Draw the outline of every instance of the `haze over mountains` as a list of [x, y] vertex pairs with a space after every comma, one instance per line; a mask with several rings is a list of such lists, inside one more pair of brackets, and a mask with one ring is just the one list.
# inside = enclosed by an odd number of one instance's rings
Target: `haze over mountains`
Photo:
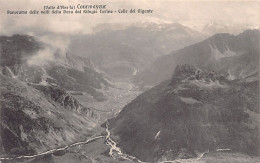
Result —
[[87, 56], [107, 74], [117, 78], [125, 78], [130, 77], [149, 65], [156, 57], [168, 54], [173, 51], [202, 40], [205, 36], [187, 27], [177, 23], [171, 24], [142, 23], [138, 25], [132, 25], [124, 27], [119, 27], [121, 25], [105, 24], [100, 27], [97, 27], [97, 32], [93, 34], [74, 37], [68, 51], [81, 56]]
[[217, 33], [225, 33], [234, 34], [236, 35], [243, 32], [243, 31], [251, 29], [251, 30], [255, 29], [260, 30], [260, 26], [254, 26], [247, 24], [222, 24], [212, 21], [214, 22], [208, 23], [206, 24], [199, 29], [197, 30], [204, 34], [208, 36], [213, 35]]
[[159, 57], [152, 63], [150, 67], [145, 70], [141, 72], [135, 77], [134, 82], [141, 87], [144, 87], [148, 85], [155, 85], [165, 80], [170, 78], [175, 67], [180, 64], [189, 64], [197, 66], [203, 69], [212, 70], [223, 73], [227, 74], [230, 78], [234, 79], [241, 78], [252, 75], [258, 72], [259, 58], [259, 38], [260, 34], [259, 30], [247, 30], [242, 33], [238, 35], [233, 35], [226, 33], [222, 33], [214, 35], [203, 41], [173, 52], [171, 54]]

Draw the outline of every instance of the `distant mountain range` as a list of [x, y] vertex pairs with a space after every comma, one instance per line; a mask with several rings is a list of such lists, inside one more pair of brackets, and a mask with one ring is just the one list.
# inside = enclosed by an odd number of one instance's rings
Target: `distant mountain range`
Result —
[[213, 35], [219, 33], [224, 33], [237, 34], [241, 33], [246, 30], [249, 29], [255, 29], [260, 30], [260, 27], [258, 26], [251, 26], [248, 24], [220, 24], [216, 22], [213, 22], [206, 24], [201, 28], [203, 29], [197, 30], [204, 34], [210, 36], [208, 35]]
[[177, 23], [171, 24], [142, 23], [141, 23], [137, 25], [124, 27], [117, 25], [110, 24], [98, 25], [96, 33], [88, 35], [79, 36], [72, 39], [69, 51], [80, 56], [88, 56], [93, 61], [95, 65], [99, 67], [107, 74], [116, 78], [127, 78], [131, 77], [154, 61], [154, 59], [160, 56], [168, 54], [174, 50], [176, 50], [192, 44], [202, 40], [205, 36], [187, 27]]
[[225, 33], [215, 35], [205, 40], [195, 44], [191, 45], [179, 50], [172, 52], [171, 54], [159, 57], [152, 63], [150, 67], [143, 71], [138, 73], [135, 77], [134, 81], [139, 87], [151, 86], [155, 85], [167, 79], [170, 79], [172, 75], [172, 72], [178, 64], [189, 64], [197, 66], [202, 69], [211, 70], [218, 72], [224, 73], [231, 79], [237, 79], [252, 75], [256, 75], [256, 77], [258, 73], [259, 59], [259, 42], [260, 32], [257, 30], [247, 30], [242, 33], [238, 35], [232, 35]]
[[[200, 153], [222, 149], [227, 149], [233, 152], [240, 152], [252, 155], [259, 155], [260, 151], [259, 146], [260, 141], [259, 132], [259, 80], [246, 80], [246, 76], [242, 79], [232, 80], [228, 79], [225, 74], [220, 74], [213, 71], [204, 71], [191, 65], [185, 64], [186, 65], [177, 66], [171, 79], [165, 81], [142, 94], [123, 108], [119, 115], [109, 121], [110, 130], [114, 139], [123, 151], [138, 158], [143, 161], [154, 162], [198, 157]], [[212, 37], [217, 39], [219, 35]], [[192, 51], [196, 54], [197, 51]], [[233, 51], [233, 48], [229, 46]]]

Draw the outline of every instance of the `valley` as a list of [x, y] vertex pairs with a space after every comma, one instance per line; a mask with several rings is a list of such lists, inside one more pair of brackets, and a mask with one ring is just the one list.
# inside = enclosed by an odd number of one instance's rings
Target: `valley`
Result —
[[[75, 162], [104, 163], [122, 162], [199, 163], [217, 163], [226, 160], [230, 162], [250, 162], [255, 163], [259, 161], [259, 97], [259, 81], [258, 70], [259, 50], [257, 46], [259, 41], [259, 30], [248, 30], [236, 36], [228, 34], [217, 34], [201, 41], [204, 36], [180, 24], [169, 24], [161, 26], [157, 24], [143, 24], [137, 27], [130, 27], [123, 30], [102, 30], [96, 34], [73, 38], [69, 50], [64, 52], [61, 48], [39, 41], [35, 37], [26, 35], [0, 36], [1, 72], [0, 77], [1, 109], [0, 128], [1, 132], [0, 147], [0, 162], [7, 163], [23, 162], [30, 163], [66, 163]], [[156, 40], [152, 49], [149, 49], [151, 40], [157, 35], [161, 35]], [[112, 34], [117, 38], [111, 42], [107, 41]], [[100, 44], [96, 41], [103, 37], [105, 41]], [[40, 60], [44, 54], [52, 57]], [[165, 40], [171, 40], [167, 45], [163, 44]], [[131, 37], [127, 32], [134, 33]], [[141, 41], [142, 36], [147, 39]], [[180, 32], [182, 37], [177, 37]]]
[[135, 87], [132, 83], [124, 81], [120, 82], [118, 82], [112, 83], [112, 87], [108, 88], [110, 89], [102, 90], [102, 93], [109, 98], [105, 101], [101, 102], [97, 102], [91, 97], [87, 95], [76, 95], [75, 97], [84, 104], [86, 104], [91, 107], [97, 109], [97, 111], [101, 117], [100, 116], [100, 120], [99, 124], [103, 124], [106, 120], [116, 116], [121, 110], [124, 106], [133, 100], [140, 94], [143, 92], [141, 91]]
[[[25, 155], [13, 157], [0, 157], [0, 161], [5, 162], [10, 162], [10, 163], [18, 161], [21, 162], [37, 162], [35, 163], [47, 161], [46, 159], [51, 162], [51, 160], [55, 162], [94, 162], [131, 162], [138, 159], [122, 153], [120, 148], [117, 147], [115, 142], [110, 138], [110, 133], [107, 126], [104, 128], [99, 126], [102, 124], [107, 123], [106, 120], [114, 117], [120, 112], [121, 108], [138, 96], [142, 92], [135, 88], [133, 84], [124, 81], [122, 82], [114, 83], [113, 87], [110, 88], [102, 92], [105, 96], [109, 97], [106, 101], [100, 102], [96, 102], [92, 96], [88, 95], [74, 95], [83, 105], [85, 104], [94, 109], [99, 115], [99, 123], [98, 121], [96, 127], [90, 132], [94, 134], [88, 138], [81, 137], [82, 140], [87, 139], [86, 141], [80, 141], [64, 147], [56, 148], [38, 153], [33, 155]], [[73, 160], [70, 160], [72, 154], [73, 156]]]
[[[84, 104], [84, 102], [89, 104], [93, 102], [93, 105], [90, 107], [95, 107], [100, 115], [100, 120], [95, 128], [92, 129], [93, 135], [86, 138], [80, 138], [83, 139], [87, 139], [84, 141], [80, 141], [64, 147], [52, 149], [47, 151], [41, 152], [35, 155], [29, 155], [19, 156], [14, 159], [5, 159], [1, 158], [2, 163], [8, 162], [9, 163], [14, 163], [17, 161], [27, 163], [43, 163], [47, 162], [60, 163], [69, 163], [73, 162], [78, 163], [83, 163], [87, 162], [92, 163], [98, 162], [99, 163], [116, 163], [122, 162], [126, 163], [137, 162], [144, 162], [135, 157], [128, 154], [123, 151], [117, 141], [115, 141], [114, 136], [112, 138], [109, 129], [109, 122], [105, 119], [110, 119], [117, 116], [119, 113], [121, 108], [130, 102], [143, 92], [136, 89], [131, 83], [122, 82], [114, 84], [114, 87], [107, 89], [103, 93], [110, 98], [106, 101], [97, 103], [93, 101], [93, 96], [92, 98], [88, 96], [84, 95], [76, 95], [75, 97]], [[198, 155], [196, 158], [181, 159], [162, 161], [159, 163], [219, 163], [223, 162], [223, 159], [231, 163], [237, 162], [238, 163], [258, 163], [259, 157], [249, 156], [240, 153], [234, 152], [227, 150], [217, 150], [215, 151], [207, 151]]]

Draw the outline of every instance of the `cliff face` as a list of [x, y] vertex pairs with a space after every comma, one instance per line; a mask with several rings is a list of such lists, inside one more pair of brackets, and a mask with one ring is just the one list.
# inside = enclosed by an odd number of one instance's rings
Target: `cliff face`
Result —
[[139, 96], [125, 107], [116, 118], [110, 120], [110, 129], [122, 149], [128, 153], [144, 161], [173, 160], [177, 158], [185, 158], [196, 157], [199, 152], [213, 151], [220, 148], [251, 154], [259, 155], [259, 131], [258, 127], [259, 111], [258, 99], [259, 95], [258, 81], [248, 82], [237, 80], [230, 81], [223, 75], [218, 74], [212, 71], [205, 72], [195, 67], [188, 65], [177, 66], [171, 80], [168, 80], [149, 90]]

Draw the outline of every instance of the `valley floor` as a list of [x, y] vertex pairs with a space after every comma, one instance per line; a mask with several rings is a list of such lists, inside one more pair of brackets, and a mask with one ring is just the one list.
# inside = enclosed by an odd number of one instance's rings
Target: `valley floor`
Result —
[[123, 107], [134, 99], [140, 94], [143, 93], [136, 88], [135, 88], [133, 84], [132, 83], [124, 82], [116, 82], [118, 83], [113, 83], [113, 86], [106, 90], [102, 90], [102, 93], [109, 98], [105, 101], [101, 102], [96, 102], [91, 96], [87, 95], [77, 95], [76, 98], [83, 104], [91, 107], [97, 109], [97, 110], [100, 115], [100, 119], [99, 124], [103, 124], [106, 120], [111, 118], [115, 116], [120, 112]]

